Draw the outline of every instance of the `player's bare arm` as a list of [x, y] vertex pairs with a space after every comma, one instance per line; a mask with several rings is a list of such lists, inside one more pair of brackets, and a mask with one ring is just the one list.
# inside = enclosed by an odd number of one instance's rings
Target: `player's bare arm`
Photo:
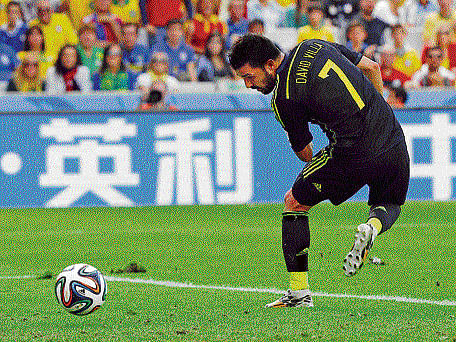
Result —
[[312, 160], [313, 154], [313, 145], [311, 141], [303, 150], [302, 150], [298, 152], [295, 152], [299, 159], [305, 162], [309, 162]]
[[357, 65], [358, 69], [359, 67], [363, 73], [373, 84], [380, 94], [383, 94], [383, 83], [382, 79], [379, 65], [375, 62], [364, 56], [363, 56], [360, 61]]

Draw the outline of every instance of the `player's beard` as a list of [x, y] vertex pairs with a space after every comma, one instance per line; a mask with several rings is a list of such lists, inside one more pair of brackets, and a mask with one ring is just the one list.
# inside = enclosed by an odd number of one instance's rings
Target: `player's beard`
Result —
[[264, 81], [265, 85], [264, 87], [256, 87], [257, 90], [264, 94], [268, 94], [272, 92], [275, 86], [276, 79], [275, 78], [272, 74], [270, 74], [265, 70], [264, 69], [265, 75]]

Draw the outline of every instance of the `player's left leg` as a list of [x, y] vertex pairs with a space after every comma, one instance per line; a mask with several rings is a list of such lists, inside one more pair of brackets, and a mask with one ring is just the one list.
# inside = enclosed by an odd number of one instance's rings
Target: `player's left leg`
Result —
[[405, 143], [405, 141], [392, 151], [387, 152], [375, 160], [377, 165], [371, 165], [374, 170], [373, 176], [368, 182], [370, 188], [369, 201], [370, 209], [368, 221], [358, 226], [354, 244], [344, 261], [344, 271], [347, 276], [352, 276], [361, 268], [374, 241], [376, 236], [390, 229], [400, 215], [401, 210], [401, 206], [405, 201], [409, 180], [409, 159]]

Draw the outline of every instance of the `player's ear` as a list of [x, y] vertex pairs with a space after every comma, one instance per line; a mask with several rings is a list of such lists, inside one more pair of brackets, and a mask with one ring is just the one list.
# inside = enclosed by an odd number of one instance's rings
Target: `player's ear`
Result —
[[264, 66], [264, 69], [269, 73], [271, 73], [277, 69], [276, 61], [272, 59], [268, 59], [270, 60], [267, 60]]

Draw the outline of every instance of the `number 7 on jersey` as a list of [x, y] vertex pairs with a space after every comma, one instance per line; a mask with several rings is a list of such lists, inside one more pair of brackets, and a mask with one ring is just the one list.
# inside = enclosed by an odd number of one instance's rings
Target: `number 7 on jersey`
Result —
[[350, 94], [360, 109], [364, 108], [365, 105], [359, 94], [356, 90], [353, 85], [342, 70], [341, 70], [339, 66], [334, 63], [331, 59], [328, 59], [324, 66], [320, 71], [318, 75], [320, 78], [324, 79], [328, 76], [328, 72], [332, 69], [337, 75], [344, 84]]

